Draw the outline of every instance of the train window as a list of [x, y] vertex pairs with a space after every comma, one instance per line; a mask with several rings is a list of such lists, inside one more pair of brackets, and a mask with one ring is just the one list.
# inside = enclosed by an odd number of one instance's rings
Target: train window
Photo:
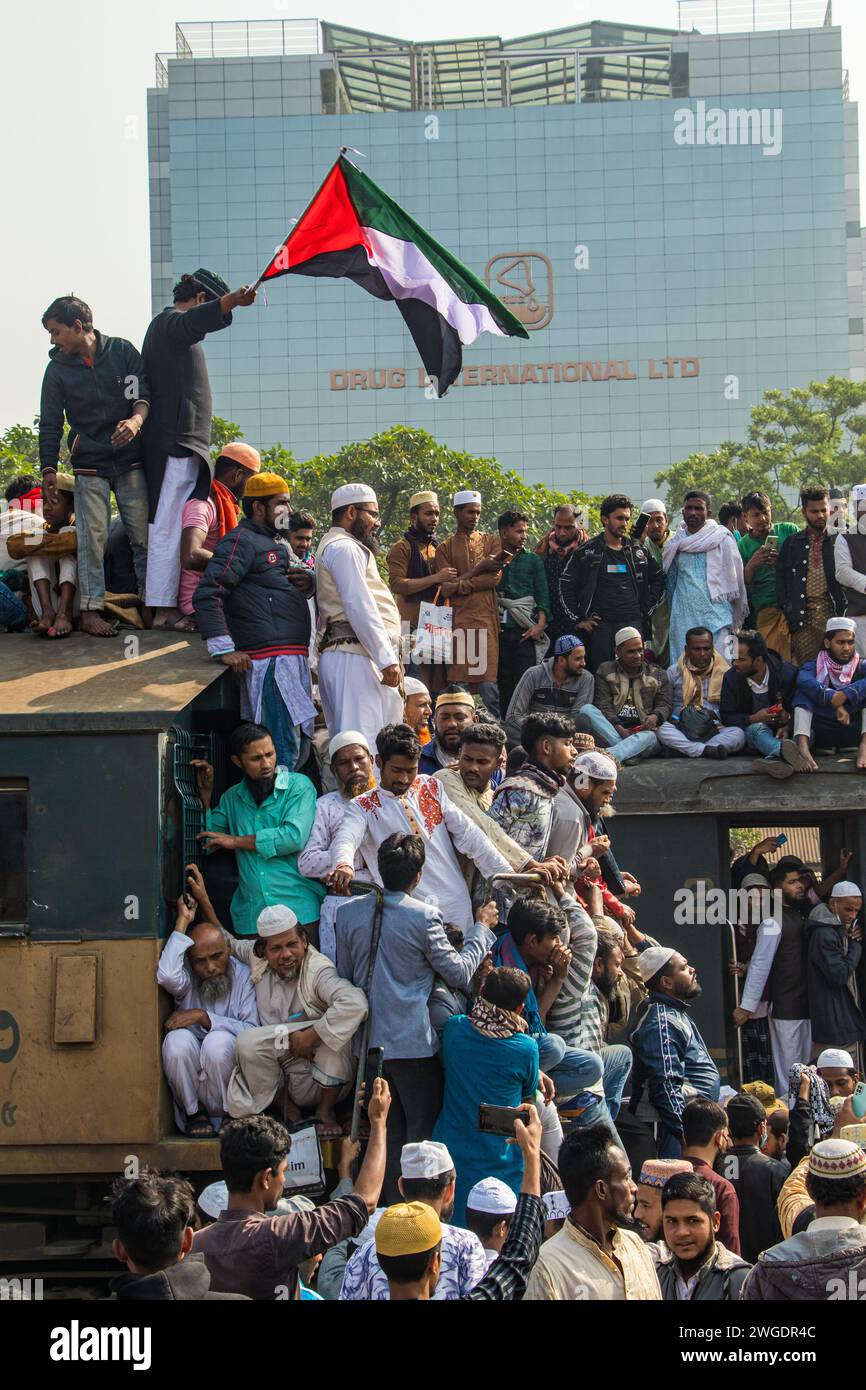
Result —
[[0, 935], [5, 928], [25, 927], [28, 921], [27, 864], [27, 835], [28, 783], [22, 780], [0, 781]]

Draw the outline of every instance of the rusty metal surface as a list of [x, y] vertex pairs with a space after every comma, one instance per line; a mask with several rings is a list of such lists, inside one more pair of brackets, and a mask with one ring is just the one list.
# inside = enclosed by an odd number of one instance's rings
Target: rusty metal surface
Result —
[[211, 661], [199, 636], [128, 631], [113, 639], [97, 639], [78, 634], [60, 642], [41, 641], [30, 634], [7, 634], [3, 641], [3, 660], [0, 669], [0, 732], [47, 732], [53, 730], [154, 729], [167, 727], [172, 718], [227, 673], [224, 665]]

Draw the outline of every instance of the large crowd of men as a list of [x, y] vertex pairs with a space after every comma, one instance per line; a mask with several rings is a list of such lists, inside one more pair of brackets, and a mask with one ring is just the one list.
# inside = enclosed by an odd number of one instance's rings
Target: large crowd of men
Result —
[[[403, 536], [378, 563], [379, 501], [367, 483], [347, 481], [333, 492], [328, 517], [293, 510], [290, 486], [246, 443], [226, 444], [211, 461], [211, 401], [202, 341], [256, 297], [203, 269], [182, 278], [141, 348], [97, 332], [88, 305], [67, 295], [43, 316], [53, 345], [39, 413], [42, 476], [13, 479], [0, 522], [0, 624], [40, 640], [113, 637], [123, 621], [200, 635], [202, 657], [229, 667], [238, 681], [242, 719], [227, 746], [235, 781], [222, 787], [207, 761], [194, 764], [204, 818], [200, 864], [190, 864], [156, 978], [171, 999], [162, 1056], [178, 1129], [191, 1139], [219, 1137], [224, 1181], [196, 1195], [187, 1181], [150, 1171], [117, 1185], [117, 1298], [697, 1300], [835, 1298], [866, 1270], [866, 1086], [861, 1105], [861, 889], [846, 876], [850, 854], [821, 878], [769, 838], [732, 865], [747, 906], [737, 930], [743, 1072], [738, 1093], [726, 1088], [690, 1010], [702, 990], [686, 957], [638, 927], [641, 885], [615, 858], [607, 828], [622, 766], [652, 759], [744, 757], [737, 767], [779, 779], [816, 771], [822, 749], [851, 750], [851, 771], [866, 771], [866, 545], [855, 528], [833, 535], [828, 488], [802, 488], [803, 528], [773, 522], [769, 498], [754, 491], [713, 519], [707, 494], [689, 491], [673, 528], [663, 501], [605, 497], [599, 534], [589, 537], [574, 506], [561, 506], [533, 549], [524, 513], [504, 510], [494, 534], [479, 530], [483, 498], [470, 487], [453, 496], [453, 535], [440, 539], [440, 498], [418, 478]], [[326, 1201], [291, 1194], [292, 1151], [311, 1130], [339, 1180]], [[221, 921], [208, 890], [210, 855], [233, 855], [237, 888]], [[68, 426], [69, 473], [57, 471], [64, 426]]]

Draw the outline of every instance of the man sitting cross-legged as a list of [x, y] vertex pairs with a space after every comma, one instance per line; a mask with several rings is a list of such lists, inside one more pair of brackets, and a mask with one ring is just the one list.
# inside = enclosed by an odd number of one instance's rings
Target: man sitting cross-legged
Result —
[[827, 623], [821, 650], [815, 661], [806, 662], [798, 673], [793, 701], [794, 717], [794, 740], [807, 765], [805, 771], [815, 772], [818, 768], [811, 751], [816, 748], [857, 748], [856, 768], [866, 771], [866, 660], [858, 656], [855, 647], [856, 624], [852, 618], [832, 616]]
[[[174, 997], [175, 1010], [166, 1021], [162, 1053], [164, 1070], [174, 1099], [178, 1127], [192, 1137], [212, 1137], [214, 1126], [219, 1130], [227, 1113], [227, 1086], [236, 1061], [236, 1038], [245, 1029], [258, 1027], [259, 1020], [249, 967], [231, 957], [229, 936], [217, 923], [198, 868], [191, 864], [187, 869], [190, 892], [178, 898], [175, 927], [162, 952], [157, 971], [157, 983]], [[204, 920], [192, 926], [200, 903]]]
[[332, 963], [311, 945], [295, 914], [287, 907], [268, 907], [258, 916], [256, 941], [234, 940], [233, 952], [251, 967], [262, 1028], [246, 1030], [238, 1040], [237, 1065], [228, 1086], [228, 1113], [234, 1118], [243, 1118], [263, 1112], [282, 1088], [285, 1119], [295, 1123], [303, 1117], [301, 1107], [315, 1107], [316, 1124], [323, 1139], [341, 1134], [334, 1112], [335, 1102], [348, 1091], [354, 1068], [351, 1049], [351, 1038], [366, 1016], [367, 1002], [363, 992], [339, 977]]

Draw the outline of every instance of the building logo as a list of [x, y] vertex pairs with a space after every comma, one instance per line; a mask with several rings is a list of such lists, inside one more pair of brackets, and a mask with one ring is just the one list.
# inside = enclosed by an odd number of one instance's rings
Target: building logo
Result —
[[549, 324], [553, 316], [553, 272], [550, 260], [541, 252], [526, 253], [505, 253], [491, 258], [485, 266], [484, 280], [528, 331], [535, 331]]

